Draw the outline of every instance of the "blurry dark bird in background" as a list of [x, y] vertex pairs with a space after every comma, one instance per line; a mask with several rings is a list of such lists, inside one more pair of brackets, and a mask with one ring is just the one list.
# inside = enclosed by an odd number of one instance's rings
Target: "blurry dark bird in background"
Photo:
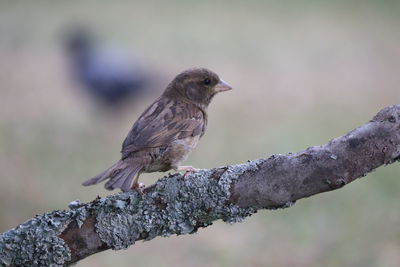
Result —
[[128, 100], [144, 92], [149, 83], [150, 79], [135, 60], [129, 55], [124, 54], [125, 51], [112, 49], [103, 49], [90, 30], [82, 26], [72, 28], [65, 32], [63, 40], [64, 44], [72, 69], [72, 73], [75, 80], [82, 84], [82, 88], [97, 102], [111, 108], [116, 108]]

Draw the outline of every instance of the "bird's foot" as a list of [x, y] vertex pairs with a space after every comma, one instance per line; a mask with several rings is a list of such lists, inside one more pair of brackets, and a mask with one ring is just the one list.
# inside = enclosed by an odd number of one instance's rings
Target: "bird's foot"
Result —
[[131, 188], [131, 189], [136, 191], [140, 194], [143, 194], [143, 192], [145, 188], [145, 184], [141, 183], [134, 183]]
[[180, 166], [175, 170], [180, 171], [185, 171], [184, 176], [183, 174], [183, 179], [186, 180], [188, 176], [189, 175], [191, 174], [199, 171], [199, 169], [197, 169], [191, 166]]

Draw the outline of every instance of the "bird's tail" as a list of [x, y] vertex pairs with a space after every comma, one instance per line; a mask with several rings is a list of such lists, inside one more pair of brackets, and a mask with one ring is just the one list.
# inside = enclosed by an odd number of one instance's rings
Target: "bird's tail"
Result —
[[107, 179], [110, 179], [106, 183], [104, 187], [108, 190], [112, 190], [117, 188], [121, 188], [121, 190], [125, 192], [130, 190], [132, 183], [133, 178], [142, 170], [143, 166], [140, 164], [135, 164], [132, 162], [128, 162], [120, 160], [109, 168], [103, 172], [96, 176], [82, 183], [82, 185], [87, 186], [97, 184]]

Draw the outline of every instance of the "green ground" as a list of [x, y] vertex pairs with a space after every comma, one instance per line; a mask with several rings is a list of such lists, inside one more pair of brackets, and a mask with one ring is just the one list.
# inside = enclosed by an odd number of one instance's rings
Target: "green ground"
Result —
[[[66, 73], [65, 60], [59, 47], [58, 34], [69, 22], [80, 21], [91, 23], [105, 39], [134, 48], [147, 66], [163, 76], [159, 82], [164, 85], [176, 74], [187, 67], [204, 66], [214, 70], [234, 87], [233, 91], [218, 96], [210, 107], [208, 131], [186, 163], [202, 168], [208, 168], [245, 161], [274, 153], [285, 153], [324, 143], [368, 121], [380, 108], [399, 102], [400, 66], [400, 5], [395, 1], [208, 1], [200, 3], [193, 1], [149, 1], [142, 3], [118, 1], [86, 1], [75, 6], [73, 1], [2, 1], [0, 5], [0, 169], [0, 231], [4, 231], [39, 213], [64, 208], [73, 200], [90, 201], [98, 195], [110, 194], [100, 186], [85, 188], [79, 185], [82, 181], [98, 173], [118, 159], [120, 145], [132, 123], [151, 100], [151, 96], [125, 110], [117, 117], [100, 112], [75, 90]], [[260, 212], [242, 223], [232, 226], [219, 222], [195, 235], [155, 239], [150, 242], [139, 243], [125, 251], [107, 251], [80, 262], [77, 266], [361, 266], [400, 266], [399, 164], [380, 169], [340, 190], [299, 201], [291, 209]], [[148, 185], [162, 174], [141, 176]]]

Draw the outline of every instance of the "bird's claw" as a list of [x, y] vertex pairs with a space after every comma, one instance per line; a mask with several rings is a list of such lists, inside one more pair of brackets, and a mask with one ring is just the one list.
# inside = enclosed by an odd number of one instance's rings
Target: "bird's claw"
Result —
[[146, 187], [144, 183], [135, 183], [137, 184], [133, 184], [131, 188], [133, 190], [134, 190], [140, 194], [143, 194], [145, 187]]
[[197, 169], [191, 166], [181, 166], [176, 169], [179, 171], [185, 171], [184, 176], [183, 174], [183, 178], [185, 181], [190, 174], [200, 171], [198, 170], [200, 169]]

